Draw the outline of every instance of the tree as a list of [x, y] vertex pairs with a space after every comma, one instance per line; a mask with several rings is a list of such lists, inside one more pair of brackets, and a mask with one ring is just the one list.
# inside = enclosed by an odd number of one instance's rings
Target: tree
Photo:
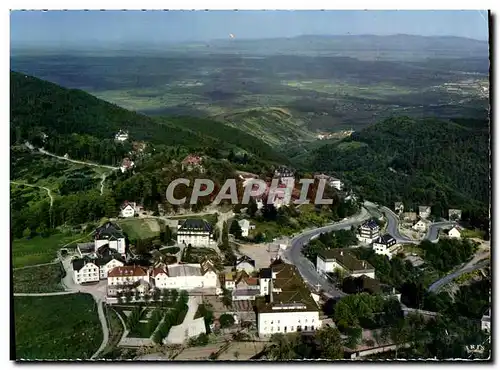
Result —
[[232, 220], [230, 228], [229, 233], [233, 235], [238, 239], [240, 239], [242, 235], [242, 231], [241, 227], [237, 221], [236, 220]]
[[324, 327], [317, 331], [315, 335], [319, 342], [319, 346], [320, 356], [321, 359], [343, 359], [343, 352], [341, 340], [340, 333], [337, 328], [328, 327]]
[[26, 228], [23, 232], [22, 236], [24, 237], [22, 238], [29, 238], [31, 235], [31, 230], [28, 228]]
[[258, 207], [256, 202], [254, 198], [252, 196], [249, 201], [248, 207], [247, 210], [248, 215], [253, 218], [258, 210]]
[[222, 314], [219, 319], [220, 324], [221, 328], [227, 328], [232, 326], [235, 322], [233, 315], [229, 314]]
[[298, 343], [298, 336], [286, 336], [280, 333], [278, 334], [273, 334], [271, 337], [270, 344], [267, 349], [267, 357], [272, 360], [277, 361], [282, 361], [289, 360], [298, 358], [295, 349]]
[[397, 322], [395, 326], [393, 326], [390, 332], [390, 337], [396, 347], [395, 354], [395, 359], [399, 358], [398, 357], [398, 351], [401, 345], [403, 345], [407, 342], [410, 337], [410, 329], [407, 320], [402, 319]]
[[225, 307], [230, 308], [232, 305], [232, 294], [230, 290], [223, 288], [222, 287], [223, 292], [222, 299], [222, 301]]

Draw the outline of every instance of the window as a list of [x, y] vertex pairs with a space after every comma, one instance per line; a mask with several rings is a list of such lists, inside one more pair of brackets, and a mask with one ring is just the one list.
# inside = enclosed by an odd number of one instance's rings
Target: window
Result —
[[273, 327], [271, 325], [271, 330], [269, 331], [273, 332]]
[[307, 321], [309, 320], [305, 319], [305, 323], [307, 323]]
[[294, 327], [292, 325], [290, 329], [292, 332], [294, 329]]
[[314, 323], [314, 319], [312, 319], [312, 323]]
[[278, 320], [277, 322], [279, 325], [280, 321], [280, 320]]
[[271, 326], [273, 323], [273, 321], [271, 321]]
[[277, 332], [280, 332], [280, 327], [277, 327]]
[[308, 326], [306, 326], [308, 325], [304, 326], [304, 330], [307, 331], [308, 330]]
[[287, 326], [284, 327], [284, 331], [286, 334], [287, 330]]

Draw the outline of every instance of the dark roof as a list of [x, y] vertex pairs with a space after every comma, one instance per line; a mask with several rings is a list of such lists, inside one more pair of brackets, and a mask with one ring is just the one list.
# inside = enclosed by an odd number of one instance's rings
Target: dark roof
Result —
[[361, 271], [374, 270], [374, 267], [366, 261], [359, 260], [347, 249], [329, 249], [331, 250], [320, 251], [318, 254], [322, 259], [327, 260], [335, 259], [338, 263], [348, 270], [351, 271]]
[[379, 228], [379, 226], [374, 219], [368, 221], [363, 224], [362, 223], [362, 227], [373, 229], [375, 229]]
[[256, 306], [258, 312], [302, 312], [321, 311], [312, 297], [309, 288], [307, 287], [298, 270], [294, 265], [281, 263], [272, 267], [272, 271], [276, 273], [276, 277], [273, 281], [273, 289], [281, 289], [281, 292], [271, 292], [272, 296], [272, 304], [269, 297], [256, 297]]
[[249, 257], [245, 255], [243, 255], [243, 256], [237, 259], [236, 264], [237, 265], [244, 262], [247, 262], [254, 267], [255, 267], [255, 260], [254, 260]]
[[97, 253], [99, 257], [107, 257], [112, 255], [117, 252], [116, 251], [110, 248], [109, 245], [110, 244], [105, 244], [98, 248]]
[[202, 231], [211, 232], [212, 228], [211, 226], [206, 220], [198, 218], [195, 218], [191, 219], [186, 219], [182, 224], [178, 231]]
[[261, 278], [268, 279], [272, 278], [272, 268], [262, 268], [261, 270], [260, 268], [259, 277]]
[[99, 266], [103, 266], [110, 262], [111, 260], [115, 259], [123, 263], [125, 263], [124, 259], [119, 254], [115, 254], [113, 255], [106, 255], [108, 256], [98, 258], [94, 260], [94, 263]]
[[383, 235], [378, 237], [375, 241], [377, 243], [383, 244], [387, 244], [393, 241], [395, 241], [394, 237], [393, 237], [389, 234], [385, 234]]
[[122, 238], [124, 237], [123, 232], [120, 227], [116, 224], [114, 223], [108, 222], [96, 229], [95, 234], [95, 238], [98, 240], [103, 239]]
[[94, 263], [94, 261], [87, 258], [80, 258], [72, 261], [72, 266], [74, 271], [78, 271], [82, 269], [87, 263]]
[[87, 253], [94, 252], [95, 244], [95, 242], [90, 242], [86, 243], [78, 243], [77, 246], [81, 253]]

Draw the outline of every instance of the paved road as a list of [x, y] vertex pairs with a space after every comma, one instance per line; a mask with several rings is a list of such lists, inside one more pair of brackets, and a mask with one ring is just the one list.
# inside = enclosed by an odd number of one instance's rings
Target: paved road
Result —
[[340, 291], [325, 277], [316, 271], [314, 264], [302, 255], [301, 251], [303, 246], [313, 237], [322, 233], [343, 229], [349, 229], [352, 225], [357, 225], [370, 218], [369, 214], [365, 208], [362, 208], [358, 214], [346, 220], [318, 228], [306, 231], [292, 239], [289, 247], [285, 252], [285, 258], [297, 267], [302, 276], [306, 282], [315, 287], [319, 287], [334, 297], [339, 297], [345, 295]]
[[102, 196], [104, 189], [104, 183], [106, 179], [106, 174], [104, 173], [103, 172], [100, 184], [100, 193]]
[[489, 265], [491, 261], [482, 261], [477, 264], [473, 266], [465, 267], [446, 276], [433, 283], [427, 290], [431, 292], [436, 292], [442, 287], [463, 274], [477, 270], [485, 267]]
[[52, 296], [65, 295], [74, 294], [78, 292], [72, 291], [62, 291], [64, 292], [60, 292], [42, 293], [14, 293], [14, 296], [20, 296], [18, 297], [29, 296]]

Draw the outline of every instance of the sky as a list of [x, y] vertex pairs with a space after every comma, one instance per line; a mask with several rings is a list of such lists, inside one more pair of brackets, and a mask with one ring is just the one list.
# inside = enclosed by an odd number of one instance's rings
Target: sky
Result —
[[51, 45], [68, 46], [89, 45], [103, 43], [153, 43], [205, 41], [228, 38], [231, 33], [238, 39], [251, 39], [308, 35], [325, 35], [366, 34], [382, 35], [397, 34], [408, 34], [428, 36], [458, 36], [488, 41], [487, 11], [407, 11], [377, 11], [373, 10], [343, 11], [101, 11], [15, 11], [11, 12], [11, 46], [36, 45]]

